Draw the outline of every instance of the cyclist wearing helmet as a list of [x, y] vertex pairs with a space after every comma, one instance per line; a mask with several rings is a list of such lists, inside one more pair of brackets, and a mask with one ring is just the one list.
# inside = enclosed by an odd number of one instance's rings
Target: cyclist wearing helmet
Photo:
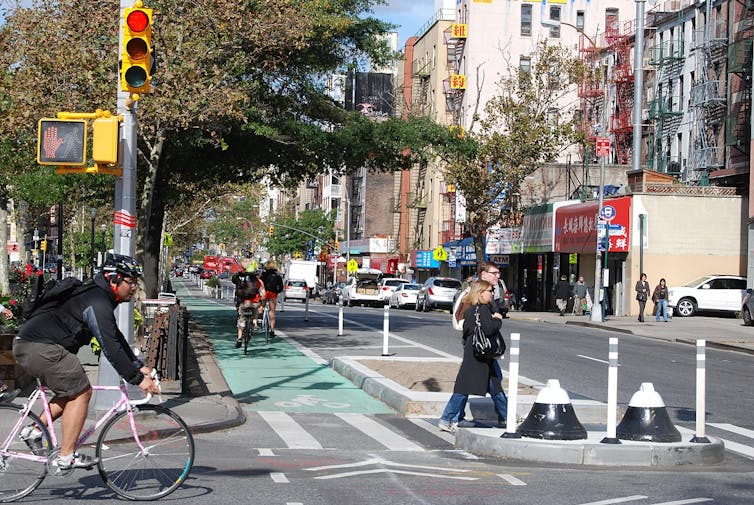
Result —
[[235, 347], [238, 348], [242, 345], [242, 339], [243, 331], [246, 325], [246, 317], [251, 316], [254, 331], [258, 329], [258, 319], [260, 311], [261, 303], [265, 296], [265, 291], [263, 282], [259, 278], [253, 265], [249, 265], [245, 271], [239, 272], [232, 277], [232, 282], [236, 287], [235, 301], [238, 315], [237, 320], [237, 336]]
[[[42, 383], [56, 394], [49, 404], [53, 419], [62, 416], [62, 436], [58, 458], [52, 463], [62, 470], [73, 468], [90, 468], [98, 463], [96, 459], [73, 451], [85, 422], [92, 389], [85, 371], [75, 354], [94, 337], [99, 343], [105, 355], [118, 373], [128, 382], [139, 386], [144, 392], [159, 393], [156, 384], [149, 375], [150, 371], [134, 354], [125, 337], [117, 327], [114, 310], [120, 302], [129, 302], [134, 295], [140, 271], [137, 262], [131, 257], [120, 255], [109, 255], [99, 274], [94, 279], [75, 291], [71, 296], [53, 311], [33, 316], [22, 326], [12, 348], [18, 364], [29, 374], [40, 379]], [[22, 429], [22, 437], [33, 450], [42, 449], [41, 432], [32, 425]]]

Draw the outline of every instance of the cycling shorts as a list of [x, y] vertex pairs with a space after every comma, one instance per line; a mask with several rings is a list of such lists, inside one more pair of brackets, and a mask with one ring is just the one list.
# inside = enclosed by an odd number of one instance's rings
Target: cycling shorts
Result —
[[270, 291], [266, 291], [265, 294], [265, 300], [268, 300], [277, 299], [278, 295], [278, 293], [274, 293]]

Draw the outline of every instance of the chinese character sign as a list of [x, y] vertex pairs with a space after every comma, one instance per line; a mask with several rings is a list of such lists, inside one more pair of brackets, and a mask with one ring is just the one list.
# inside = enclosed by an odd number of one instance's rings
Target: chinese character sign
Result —
[[457, 89], [466, 90], [466, 76], [463, 74], [453, 74], [450, 78], [450, 85], [451, 89]]
[[465, 24], [454, 23], [451, 28], [452, 38], [467, 38], [467, 25]]
[[[597, 242], [597, 229], [598, 201], [563, 207], [556, 210], [554, 251], [566, 253], [589, 253], [595, 251]], [[607, 249], [612, 252], [628, 252], [630, 244], [629, 239], [631, 197], [622, 197], [609, 200], [609, 205], [615, 209], [614, 218], [608, 223], [603, 223], [604, 228], [608, 230], [609, 242]]]

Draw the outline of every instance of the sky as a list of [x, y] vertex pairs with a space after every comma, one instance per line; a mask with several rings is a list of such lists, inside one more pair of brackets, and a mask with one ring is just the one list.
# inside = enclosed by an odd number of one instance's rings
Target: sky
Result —
[[435, 7], [435, 0], [388, 0], [386, 5], [382, 5], [374, 7], [374, 17], [400, 26], [396, 29], [399, 35], [398, 48], [402, 48], [408, 37], [415, 35], [418, 30], [434, 15]]

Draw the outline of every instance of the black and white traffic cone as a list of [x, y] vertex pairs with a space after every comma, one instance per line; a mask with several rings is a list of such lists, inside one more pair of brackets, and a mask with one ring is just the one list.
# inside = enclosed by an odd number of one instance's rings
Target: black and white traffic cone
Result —
[[517, 430], [517, 434], [524, 437], [552, 440], [578, 440], [587, 438], [587, 432], [577, 418], [567, 392], [561, 388], [558, 379], [549, 379], [545, 388], [540, 391], [527, 417]]
[[626, 440], [669, 443], [681, 441], [681, 435], [669, 418], [666, 407], [660, 395], [655, 390], [652, 383], [642, 383], [639, 391], [633, 394], [626, 412], [616, 429], [616, 435], [618, 439]]

